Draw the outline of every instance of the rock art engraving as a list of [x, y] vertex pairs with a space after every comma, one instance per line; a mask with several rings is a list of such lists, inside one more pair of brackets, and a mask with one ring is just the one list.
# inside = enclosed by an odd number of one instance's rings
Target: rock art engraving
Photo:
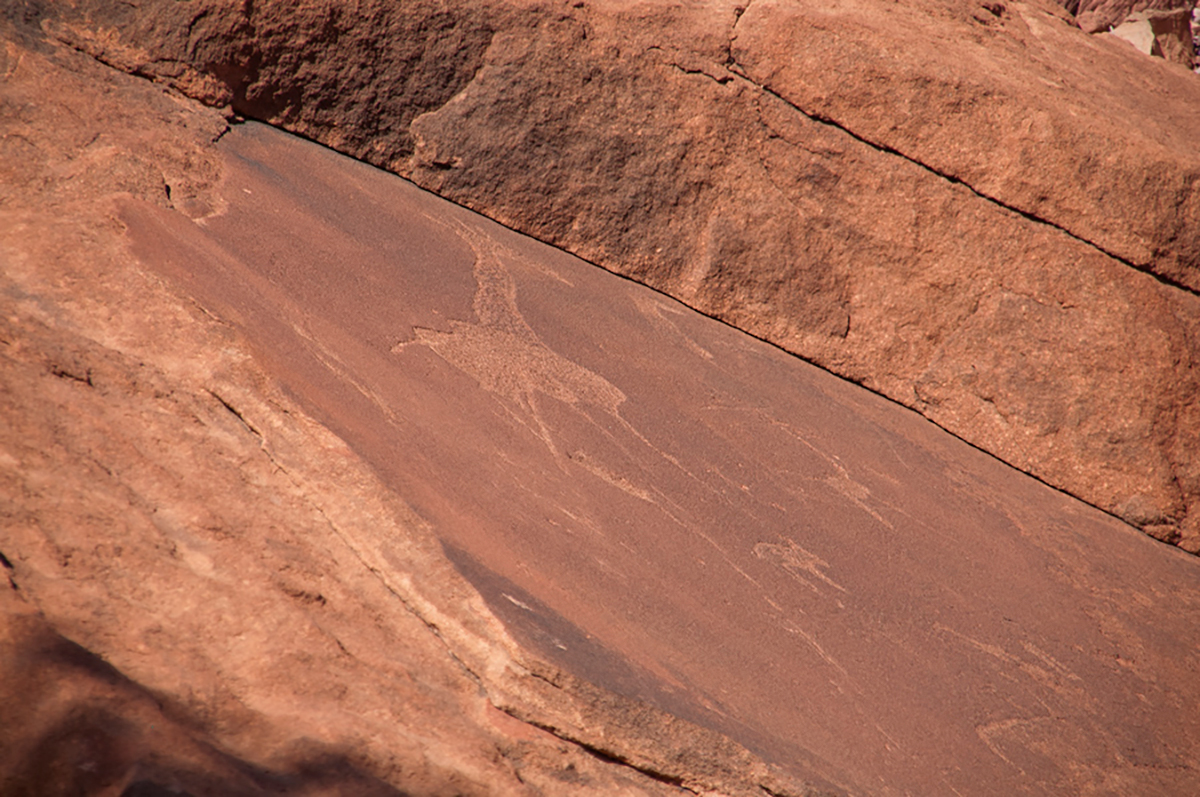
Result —
[[882, 525], [894, 531], [894, 525], [865, 502], [871, 497], [870, 489], [853, 479], [848, 472], [840, 463], [830, 460], [837, 470], [837, 474], [826, 477], [823, 482], [840, 493], [857, 507], [872, 517]]
[[1054, 716], [1036, 716], [1027, 718], [1013, 717], [980, 724], [976, 726], [975, 733], [993, 754], [1024, 776], [1027, 772], [1020, 759], [1044, 754], [1045, 740], [1054, 738], [1062, 732], [1059, 721]]
[[829, 568], [829, 564], [818, 556], [803, 548], [790, 539], [783, 544], [760, 542], [753, 547], [753, 554], [758, 558], [779, 566], [800, 582], [819, 594], [821, 590], [807, 575], [845, 594], [846, 589], [826, 575], [823, 570]]
[[625, 394], [607, 380], [550, 349], [526, 322], [518, 307], [516, 284], [502, 260], [506, 254], [494, 241], [486, 241], [463, 225], [456, 224], [453, 231], [470, 246], [475, 254], [474, 273], [478, 287], [472, 304], [477, 322], [451, 321], [451, 332], [415, 328], [415, 340], [399, 343], [391, 350], [397, 354], [412, 345], [425, 345], [446, 361], [470, 376], [484, 389], [497, 396], [517, 421], [532, 430], [554, 454], [560, 453], [539, 405], [540, 396], [556, 399], [577, 409], [584, 405], [594, 406], [620, 419], [619, 408], [626, 398]]
[[681, 308], [655, 296], [638, 293], [634, 295], [634, 304], [642, 315], [652, 323], [661, 328], [680, 338], [689, 349], [705, 360], [713, 360], [713, 354], [681, 331], [679, 327], [668, 315], [677, 315], [684, 312]]
[[575, 451], [568, 455], [571, 460], [598, 478], [639, 499], [651, 503], [658, 503], [652, 494], [634, 484], [627, 478], [613, 472], [598, 462], [593, 457], [582, 451]]
[[1085, 699], [1086, 690], [1082, 679], [1055, 658], [1029, 641], [1021, 641], [1021, 646], [1029, 656], [1025, 657], [1010, 652], [999, 646], [982, 641], [940, 623], [934, 623], [934, 628], [987, 655], [1008, 666], [1014, 671], [1020, 672], [1047, 689], [1073, 699]]

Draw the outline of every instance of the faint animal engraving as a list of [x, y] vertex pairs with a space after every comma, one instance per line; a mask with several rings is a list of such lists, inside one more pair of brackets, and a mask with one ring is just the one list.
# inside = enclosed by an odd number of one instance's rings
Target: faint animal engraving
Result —
[[830, 566], [823, 559], [801, 547], [792, 540], [787, 540], [785, 544], [758, 542], [753, 549], [754, 555], [760, 559], [776, 564], [815, 592], [821, 593], [819, 587], [806, 576], [810, 576], [842, 592], [847, 592], [844, 588], [830, 578], [822, 571]]
[[498, 247], [465, 227], [456, 230], [471, 246], [475, 254], [474, 272], [477, 288], [473, 303], [477, 322], [450, 321], [450, 332], [415, 328], [416, 340], [399, 344], [391, 350], [398, 352], [411, 345], [425, 345], [448, 362], [472, 377], [484, 389], [495, 394], [517, 408], [513, 415], [522, 424], [530, 427], [554, 453], [558, 451], [539, 405], [539, 395], [550, 397], [576, 407], [587, 404], [619, 417], [619, 407], [626, 399], [625, 394], [604, 378], [550, 349], [526, 322], [518, 307], [516, 285], [502, 262]]

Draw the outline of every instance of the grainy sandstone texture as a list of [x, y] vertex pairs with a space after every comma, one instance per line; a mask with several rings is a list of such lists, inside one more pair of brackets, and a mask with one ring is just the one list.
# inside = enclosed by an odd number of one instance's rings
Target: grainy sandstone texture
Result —
[[[1193, 794], [1198, 782], [1197, 561], [1012, 470], [900, 408], [747, 336], [334, 153], [254, 123], [235, 127], [184, 98], [31, 38], [3, 46], [4, 195], [0, 196], [0, 570], [9, 586], [0, 605], [0, 791], [21, 794], [449, 794], [812, 794], [796, 777], [861, 794]], [[773, 770], [717, 728], [787, 767]]]
[[760, 786], [796, 796], [810, 792], [723, 737], [576, 680], [517, 648], [471, 586], [458, 575], [429, 529], [343, 442], [308, 417], [262, 373], [238, 332], [142, 269], [130, 253], [116, 202], [137, 202], [199, 220], [222, 212], [221, 161], [212, 145], [228, 129], [220, 114], [75, 53], [18, 37], [0, 39], [0, 123], [4, 132], [0, 202], [0, 793], [7, 795], [468, 795], [762, 793]]
[[1200, 80], [1181, 67], [1149, 59], [1112, 37], [1085, 35], [1062, 8], [1044, 3], [978, 3], [965, 0], [658, 3], [384, 3], [152, 2], [138, 6], [81, 0], [28, 13], [32, 24], [127, 71], [167, 81], [190, 95], [287, 128], [404, 175], [450, 199], [667, 293], [913, 408], [982, 449], [1163, 539], [1200, 551], [1200, 379], [1197, 368], [1200, 271]]
[[1193, 0], [1069, 0], [1062, 4], [1075, 15], [1079, 27], [1089, 33], [1102, 32], [1120, 24], [1132, 13], [1143, 11], [1166, 11], [1185, 8], [1189, 9], [1195, 5]]

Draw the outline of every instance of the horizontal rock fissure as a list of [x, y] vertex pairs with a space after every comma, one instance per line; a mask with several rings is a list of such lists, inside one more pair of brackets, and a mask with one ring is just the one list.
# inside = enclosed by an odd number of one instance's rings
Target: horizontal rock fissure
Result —
[[962, 186], [976, 196], [993, 205], [1018, 215], [1031, 222], [1049, 227], [1136, 271], [1146, 274], [1162, 284], [1200, 297], [1200, 292], [1169, 277], [1151, 270], [1148, 265], [1139, 264], [1121, 256], [1086, 238], [1082, 237], [1057, 223], [1015, 206], [980, 191], [964, 180], [941, 171], [899, 150], [866, 138], [831, 117], [818, 113], [808, 111], [772, 89], [749, 78], [734, 60], [727, 68], [733, 74], [765, 93], [777, 99], [812, 121], [834, 128], [878, 152], [898, 157], [949, 183]]
[[684, 778], [667, 774], [651, 767], [636, 764], [617, 753], [563, 734], [560, 730], [552, 726], [523, 718], [502, 707], [497, 706], [498, 709], [517, 720], [537, 728], [563, 741], [573, 745], [592, 756], [606, 763], [613, 764], [628, 768], [658, 782], [696, 794], [703, 793], [687, 785]]

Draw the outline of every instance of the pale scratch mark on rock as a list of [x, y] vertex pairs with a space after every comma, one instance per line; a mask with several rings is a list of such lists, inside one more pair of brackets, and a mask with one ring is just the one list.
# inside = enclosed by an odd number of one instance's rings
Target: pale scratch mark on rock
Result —
[[1029, 641], [1022, 641], [1022, 646], [1027, 652], [1040, 660], [1050, 668], [1062, 676], [1071, 680], [1082, 683], [1082, 679], [1077, 675], [1071, 671], [1052, 656], [1039, 648]]
[[316, 335], [312, 334], [307, 328], [293, 321], [290, 325], [294, 333], [307, 344], [313, 357], [332, 373], [353, 387], [356, 391], [377, 408], [389, 423], [397, 424], [399, 420], [393, 408], [373, 389], [354, 376], [353, 369], [346, 367], [340, 357]]
[[850, 675], [838, 661], [822, 647], [813, 635], [793, 623], [784, 623], [783, 628], [788, 632], [801, 638], [817, 653], [819, 657], [836, 670], [848, 684], [851, 680]]
[[976, 726], [975, 731], [980, 740], [990, 749], [992, 753], [1008, 764], [1018, 769], [1024, 775], [1024, 770], [1009, 759], [995, 742], [993, 736], [1001, 734], [1021, 721], [1017, 719], [1009, 719]]
[[577, 451], [568, 454], [568, 458], [595, 476], [628, 494], [649, 503], [657, 503], [650, 493], [634, 484], [624, 477], [609, 470], [583, 451]]
[[1021, 646], [1041, 664], [1031, 662], [1011, 653], [996, 645], [983, 642], [939, 623], [933, 623], [935, 629], [949, 634], [965, 642], [970, 646], [1016, 668], [1033, 680], [1053, 692], [1068, 695], [1073, 700], [1091, 701], [1082, 679], [1051, 656], [1027, 641], [1021, 641]]
[[722, 407], [720, 409], [742, 409], [757, 415], [766, 423], [783, 431], [809, 449], [834, 469], [835, 473], [821, 480], [825, 484], [834, 489], [849, 500], [857, 507], [891, 531], [895, 531], [895, 526], [866, 502], [873, 497], [870, 489], [853, 478], [837, 456], [827, 453], [813, 444], [795, 427], [776, 418], [763, 408], [751, 407], [740, 408]]
[[839, 473], [826, 477], [822, 482], [831, 487], [848, 499], [857, 507], [875, 519], [882, 525], [893, 531], [895, 530], [892, 524], [865, 502], [871, 495], [870, 489], [853, 479], [840, 463], [833, 463]]
[[830, 684], [840, 693], [849, 699], [863, 726], [873, 728], [885, 742], [885, 747], [894, 750], [903, 750], [903, 745], [876, 720], [871, 706], [862, 700], [863, 692], [842, 664], [820, 644], [814, 635], [795, 624], [790, 622], [784, 622], [781, 627], [789, 633], [801, 638], [822, 660], [836, 671], [837, 675], [829, 680]]
[[650, 294], [646, 294], [640, 291], [634, 293], [634, 303], [639, 312], [654, 325], [670, 331], [681, 340], [693, 352], [705, 360], [710, 360], [714, 358], [713, 354], [679, 329], [678, 325], [672, 320], [666, 317], [665, 313], [678, 314], [683, 313], [681, 309], [669, 305], [666, 300]]
[[[999, 758], [1016, 769], [1024, 776], [1026, 772], [1020, 765], [1010, 759], [1001, 748], [998, 740], [1018, 744], [1027, 749], [1032, 749], [1027, 731], [1037, 725], [1055, 721], [1053, 716], [1024, 718], [1010, 718], [977, 725], [975, 731], [980, 740]], [[1047, 735], [1044, 731], [1042, 735]]]
[[807, 574], [844, 593], [846, 589], [827, 576], [822, 570], [829, 568], [829, 564], [818, 556], [808, 551], [789, 539], [783, 545], [759, 541], [753, 548], [753, 554], [758, 558], [779, 566], [796, 579], [807, 586], [820, 595], [819, 587], [801, 573]]
[[956, 637], [977, 649], [1007, 663], [1014, 663], [1018, 661], [1016, 657], [1010, 654], [1001, 647], [980, 641], [947, 626], [941, 623], [935, 622], [934, 628], [952, 635]]
[[533, 608], [526, 603], [506, 593], [501, 593], [503, 598], [520, 608], [529, 612], [534, 612]]

